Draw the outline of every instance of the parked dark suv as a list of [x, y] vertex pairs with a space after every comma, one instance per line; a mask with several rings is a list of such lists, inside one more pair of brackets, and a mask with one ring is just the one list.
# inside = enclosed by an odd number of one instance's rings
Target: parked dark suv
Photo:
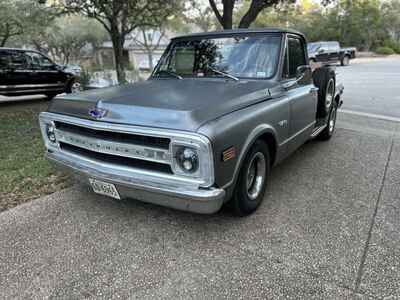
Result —
[[0, 95], [7, 96], [17, 96], [39, 94], [44, 94], [50, 99], [61, 93], [71, 93], [79, 90], [80, 86], [73, 74], [66, 72], [62, 66], [56, 64], [46, 56], [36, 51], [28, 50], [4, 48], [0, 48]]

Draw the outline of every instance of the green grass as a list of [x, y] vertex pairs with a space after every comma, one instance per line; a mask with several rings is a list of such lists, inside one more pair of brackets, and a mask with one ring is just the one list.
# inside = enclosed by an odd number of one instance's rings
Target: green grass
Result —
[[69, 185], [68, 178], [58, 172], [43, 158], [44, 148], [40, 133], [38, 121], [38, 116], [40, 112], [46, 110], [47, 102], [40, 100], [35, 102], [2, 104], [0, 106], [0, 211], [4, 210], [43, 195], [49, 194]]

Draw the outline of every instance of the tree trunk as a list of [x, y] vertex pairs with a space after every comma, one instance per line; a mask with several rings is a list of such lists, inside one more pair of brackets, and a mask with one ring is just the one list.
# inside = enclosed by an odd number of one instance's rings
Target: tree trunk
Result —
[[[255, 21], [258, 15], [263, 9], [267, 7], [264, 0], [252, 0], [251, 4], [248, 10], [242, 18], [239, 24], [239, 28], [248, 28], [251, 24], [251, 23]], [[270, 6], [272, 6], [274, 2], [278, 2], [276, 1], [270, 1], [269, 7]]]
[[5, 36], [1, 39], [0, 46], [0, 47], [4, 47], [7, 41], [8, 37], [6, 36]]
[[148, 51], [149, 66], [150, 72], [152, 71], [154, 66], [153, 63], [153, 54], [151, 49], [146, 50]]
[[123, 60], [123, 49], [125, 38], [119, 31], [118, 28], [112, 28], [111, 33], [110, 32], [113, 46], [116, 70], [118, 82], [120, 84], [124, 84], [126, 83], [125, 68]]

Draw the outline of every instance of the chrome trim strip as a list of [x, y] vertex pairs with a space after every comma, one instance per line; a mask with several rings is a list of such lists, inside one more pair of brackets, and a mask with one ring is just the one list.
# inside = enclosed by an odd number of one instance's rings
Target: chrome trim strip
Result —
[[154, 181], [154, 175], [149, 176], [140, 174], [135, 176], [131, 174], [126, 174], [117, 169], [108, 169], [107, 164], [98, 165], [94, 165], [88, 162], [78, 161], [72, 157], [69, 157], [62, 153], [54, 153], [46, 152], [45, 157], [53, 162], [62, 169], [72, 172], [82, 181], [88, 184], [88, 178], [93, 178], [116, 184], [119, 194], [124, 198], [128, 197], [151, 203], [183, 210], [208, 214], [216, 212], [220, 209], [223, 204], [226, 192], [222, 189], [215, 188], [201, 189], [192, 185], [183, 185], [179, 182], [170, 178], [166, 178], [160, 181]]
[[63, 83], [58, 83], [56, 84], [30, 84], [12, 85], [0, 85], [0, 88], [4, 89], [8, 89], [8, 88], [12, 89], [17, 88], [32, 88], [49, 87], [64, 87], [65, 84]]
[[143, 160], [156, 162], [171, 165], [171, 155], [168, 150], [157, 148], [119, 142], [111, 141], [89, 137], [56, 129], [55, 133], [57, 141], [60, 142], [89, 150], [94, 152], [138, 159]]
[[[205, 136], [197, 133], [163, 129], [152, 128], [130, 125], [109, 123], [84, 119], [47, 112], [42, 112], [39, 117], [41, 125], [42, 134], [47, 149], [56, 152], [62, 152], [59, 148], [57, 144], [51, 144], [46, 138], [45, 123], [57, 121], [85, 127], [96, 130], [100, 130], [114, 132], [119, 132], [131, 134], [167, 138], [171, 140], [169, 153], [172, 153], [172, 147], [175, 145], [185, 145], [196, 146], [204, 159], [200, 159], [200, 176], [195, 177], [190, 175], [177, 173], [172, 163], [172, 168], [175, 173], [174, 175], [158, 173], [148, 171], [149, 175], [153, 175], [153, 179], [158, 180], [154, 177], [166, 176], [180, 184], [184, 183], [195, 184], [207, 188], [212, 186], [215, 180], [214, 167], [214, 159], [210, 140]], [[143, 173], [143, 170], [132, 168], [126, 169], [132, 173]], [[85, 158], [75, 155], [76, 158], [82, 160]], [[72, 153], [68, 152], [68, 155], [73, 155]], [[120, 167], [114, 164], [113, 167]]]

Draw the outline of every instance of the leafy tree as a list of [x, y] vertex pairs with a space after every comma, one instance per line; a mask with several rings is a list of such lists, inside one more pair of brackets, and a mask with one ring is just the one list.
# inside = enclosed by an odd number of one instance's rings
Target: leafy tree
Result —
[[175, 11], [180, 9], [180, 0], [86, 0], [63, 0], [63, 7], [65, 12], [80, 13], [90, 18], [94, 18], [101, 23], [109, 34], [113, 45], [118, 82], [122, 83], [126, 83], [125, 68], [123, 61], [123, 49], [125, 41], [127, 35], [140, 26], [157, 26], [169, 16], [173, 14]]
[[[258, 16], [264, 9], [275, 6], [281, 3], [288, 2], [294, 2], [297, 0], [247, 0], [247, 9], [241, 17], [238, 26], [240, 28], [247, 28], [256, 20]], [[240, 2], [236, 0], [221, 0], [220, 2], [216, 2], [216, 0], [209, 0], [209, 4], [215, 15], [218, 21], [224, 29], [233, 29], [233, 19], [235, 6]], [[222, 14], [220, 11], [219, 6], [222, 6]]]
[[35, 30], [39, 31], [50, 23], [51, 23], [55, 16], [55, 12], [52, 8], [45, 6], [34, 0], [0, 0], [0, 47], [3, 47], [11, 40]]

